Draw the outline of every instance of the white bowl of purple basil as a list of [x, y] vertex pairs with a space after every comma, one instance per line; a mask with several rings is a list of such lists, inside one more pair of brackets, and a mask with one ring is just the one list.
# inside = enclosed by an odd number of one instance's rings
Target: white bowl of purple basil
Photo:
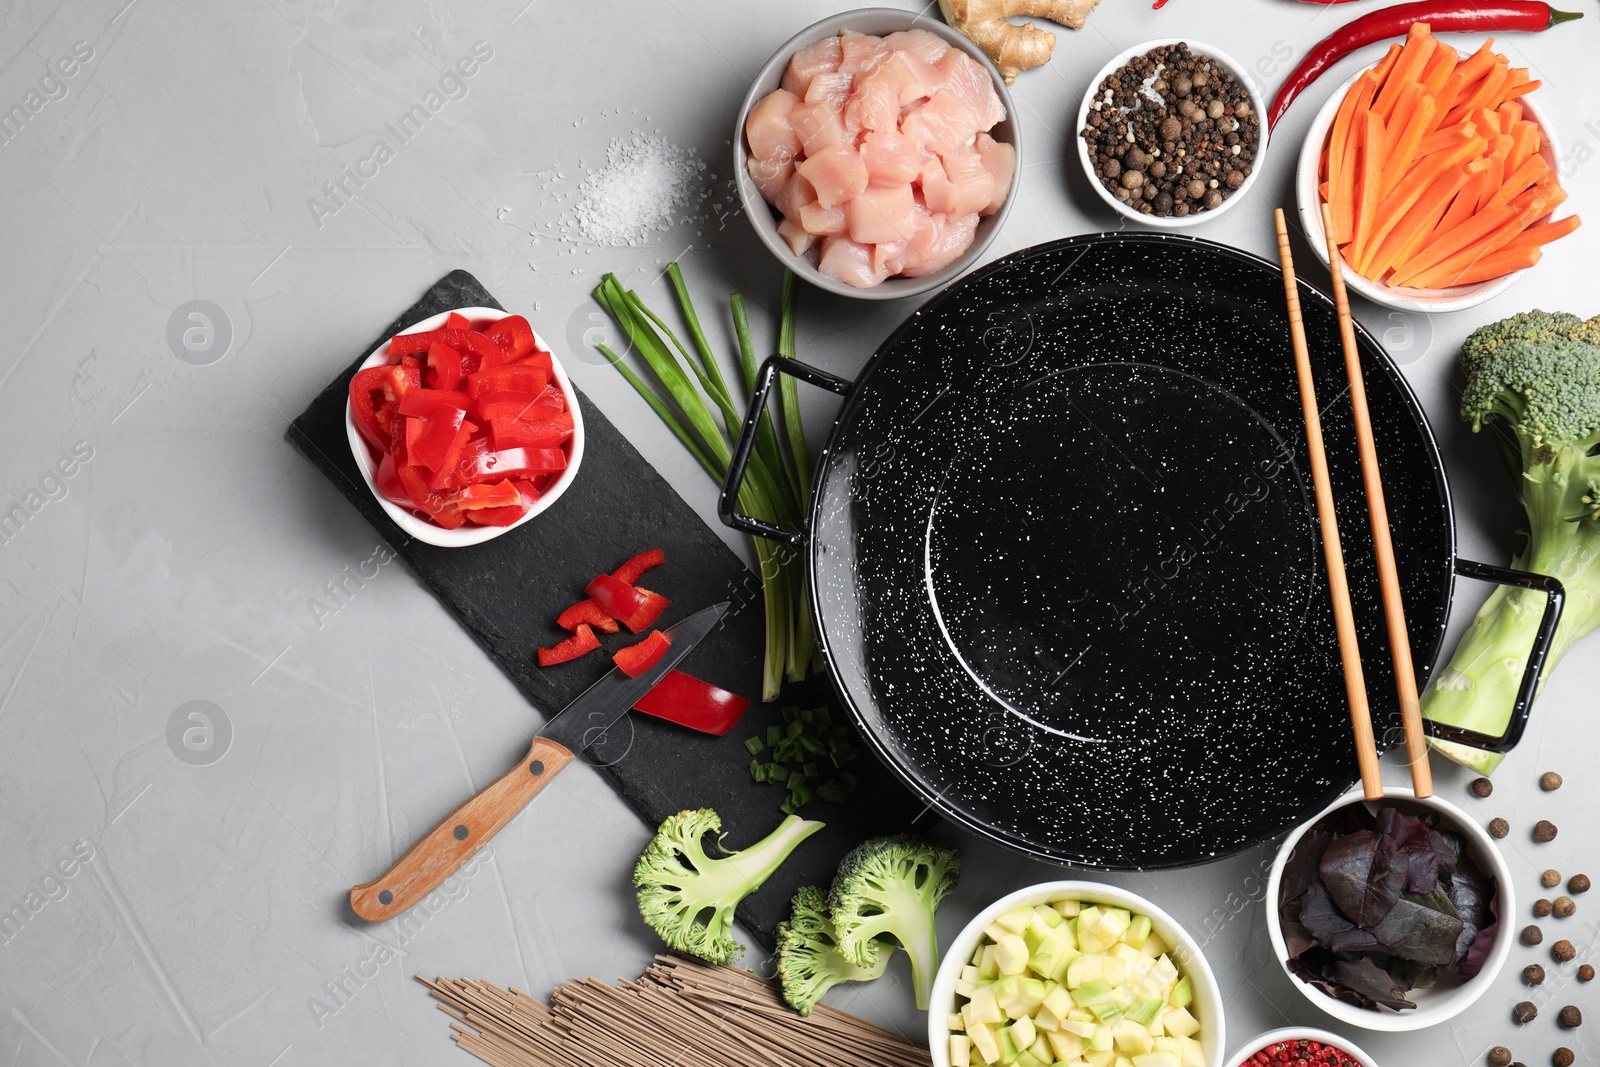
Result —
[[1313, 1004], [1338, 1020], [1370, 1030], [1393, 1032], [1420, 1030], [1452, 1019], [1479, 999], [1505, 965], [1515, 938], [1515, 902], [1509, 869], [1487, 832], [1458, 808], [1433, 796], [1419, 801], [1408, 788], [1387, 787], [1382, 802], [1366, 802], [1357, 789], [1287, 836], [1274, 862], [1266, 894], [1268, 934], [1277, 959], [1292, 984]]

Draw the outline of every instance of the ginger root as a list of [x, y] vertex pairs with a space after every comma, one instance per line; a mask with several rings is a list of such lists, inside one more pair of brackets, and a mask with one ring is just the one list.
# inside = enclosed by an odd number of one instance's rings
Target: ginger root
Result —
[[1050, 59], [1055, 41], [1055, 35], [1030, 24], [1011, 23], [1008, 18], [1020, 16], [1043, 18], [1074, 29], [1081, 29], [1089, 12], [1100, 0], [940, 0], [940, 7], [947, 23], [971, 40], [996, 66], [1007, 84], [1012, 84], [1020, 71], [1043, 65]]

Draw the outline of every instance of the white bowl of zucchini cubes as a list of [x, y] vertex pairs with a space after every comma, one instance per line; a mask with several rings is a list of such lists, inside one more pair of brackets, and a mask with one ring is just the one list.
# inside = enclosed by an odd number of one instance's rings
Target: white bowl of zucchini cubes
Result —
[[973, 919], [948, 946], [932, 988], [928, 1035], [933, 1067], [1046, 1067], [1055, 1063], [1107, 1067], [1129, 1062], [1135, 1067], [1222, 1067], [1225, 1055], [1224, 1009], [1215, 979], [1195, 940], [1166, 913], [1141, 896], [1113, 886], [1083, 881], [1054, 881], [1018, 890], [994, 902]]

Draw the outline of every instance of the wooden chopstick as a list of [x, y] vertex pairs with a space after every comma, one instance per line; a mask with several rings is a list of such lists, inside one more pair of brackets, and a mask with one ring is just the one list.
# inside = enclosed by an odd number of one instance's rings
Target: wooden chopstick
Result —
[[1332, 231], [1327, 204], [1321, 205], [1332, 279], [1332, 288], [1338, 319], [1372, 534], [1409, 768], [1416, 798], [1432, 797], [1434, 791], [1406, 620], [1394, 554], [1389, 521], [1354, 328], [1344, 281], [1342, 258]]
[[1275, 218], [1291, 336], [1330, 591], [1357, 756], [1365, 797], [1370, 800], [1382, 799], [1382, 783], [1338, 527], [1295, 274], [1284, 212], [1277, 208]]

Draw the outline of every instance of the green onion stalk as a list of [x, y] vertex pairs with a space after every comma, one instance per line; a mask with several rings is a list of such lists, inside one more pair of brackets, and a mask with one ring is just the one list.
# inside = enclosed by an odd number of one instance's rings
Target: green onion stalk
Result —
[[[607, 273], [593, 294], [631, 342], [660, 388], [653, 387], [604, 343], [596, 346], [717, 483], [723, 483], [759, 367], [742, 295], [731, 294], [729, 308], [738, 344], [738, 378], [743, 388], [736, 397], [704, 332], [676, 262], [666, 268], [693, 353], [679, 339], [676, 333], [631, 290], [624, 289], [614, 274]], [[778, 394], [783, 437], [768, 412], [761, 412], [755, 445], [737, 500], [742, 513], [778, 526], [797, 530], [808, 506], [811, 472], [794, 381], [784, 375]], [[784, 680], [797, 681], [821, 665], [807, 606], [803, 557], [789, 546], [753, 536], [753, 544], [762, 583], [766, 632], [762, 700], [776, 700]], [[794, 355], [796, 277], [786, 271], [777, 351]]]

